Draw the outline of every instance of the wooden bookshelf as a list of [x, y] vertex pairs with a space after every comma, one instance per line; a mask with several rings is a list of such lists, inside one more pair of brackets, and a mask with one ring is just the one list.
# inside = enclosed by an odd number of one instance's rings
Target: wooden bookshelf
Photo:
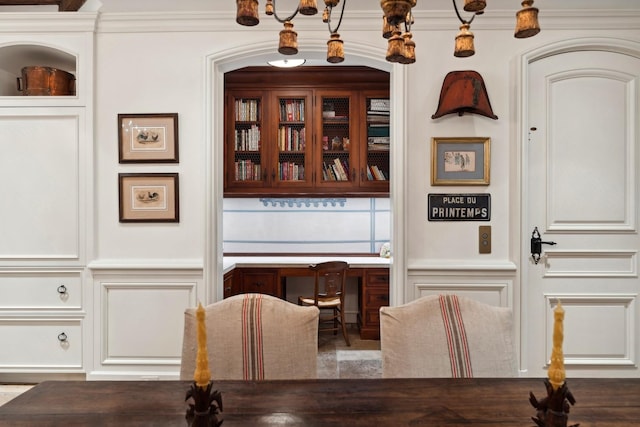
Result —
[[256, 197], [289, 195], [308, 196], [383, 196], [389, 193], [389, 73], [365, 67], [304, 67], [294, 70], [280, 70], [269, 67], [249, 67], [227, 73], [225, 77], [225, 149], [224, 194], [229, 197]]

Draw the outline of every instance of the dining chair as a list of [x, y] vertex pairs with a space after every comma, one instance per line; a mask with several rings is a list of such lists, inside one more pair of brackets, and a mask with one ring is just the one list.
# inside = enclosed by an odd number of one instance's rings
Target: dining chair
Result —
[[383, 377], [391, 378], [408, 377], [512, 377], [517, 375], [517, 360], [513, 337], [514, 329], [512, 310], [508, 308], [492, 306], [467, 297], [449, 294], [426, 296], [400, 306], [380, 308], [381, 349]]
[[[264, 380], [287, 379], [317, 379], [318, 329], [319, 310], [315, 307], [302, 307], [282, 299], [265, 294], [249, 293], [235, 295], [204, 307], [209, 366], [213, 380]], [[184, 315], [184, 332], [180, 376], [181, 380], [192, 380], [196, 365], [197, 343], [196, 308], [187, 308]]]
[[315, 272], [314, 289], [314, 294], [311, 296], [301, 296], [297, 299], [299, 304], [305, 306], [317, 306], [321, 311], [319, 318], [319, 331], [333, 331], [335, 336], [340, 329], [348, 347], [350, 343], [346, 327], [344, 308], [346, 287], [346, 274], [349, 267], [348, 263], [343, 261], [326, 261], [309, 267]]

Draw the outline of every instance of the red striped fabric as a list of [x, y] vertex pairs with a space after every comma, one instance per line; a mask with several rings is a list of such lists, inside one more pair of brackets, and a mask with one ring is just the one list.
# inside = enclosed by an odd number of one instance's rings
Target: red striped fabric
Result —
[[258, 294], [247, 294], [243, 301], [242, 319], [243, 341], [243, 380], [260, 380], [264, 379], [263, 340], [261, 317], [262, 295]]
[[456, 295], [440, 295], [439, 299], [445, 332], [446, 333], [452, 373], [452, 378], [469, 378], [473, 377], [469, 349], [463, 320], [459, 305], [459, 301]]

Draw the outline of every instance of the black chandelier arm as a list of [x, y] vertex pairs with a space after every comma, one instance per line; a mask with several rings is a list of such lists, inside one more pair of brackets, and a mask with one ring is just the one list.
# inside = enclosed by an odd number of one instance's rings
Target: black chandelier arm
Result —
[[461, 23], [466, 24], [471, 24], [477, 14], [478, 13], [474, 13], [470, 20], [467, 21], [463, 19], [459, 12], [456, 2], [456, 0], [452, 0], [455, 12], [457, 16]]
[[329, 6], [329, 13], [327, 22], [328, 28], [330, 33], [333, 34], [337, 33], [341, 24], [344, 12], [345, 7], [347, 0], [342, 0], [342, 8], [340, 14], [340, 18], [339, 18], [337, 26], [333, 30], [331, 27], [331, 18], [333, 6]]
[[290, 16], [284, 19], [279, 18], [276, 11], [276, 0], [273, 0], [273, 15], [276, 20], [281, 23], [286, 23], [284, 22], [290, 21], [298, 14], [299, 10], [299, 5], [296, 9]]

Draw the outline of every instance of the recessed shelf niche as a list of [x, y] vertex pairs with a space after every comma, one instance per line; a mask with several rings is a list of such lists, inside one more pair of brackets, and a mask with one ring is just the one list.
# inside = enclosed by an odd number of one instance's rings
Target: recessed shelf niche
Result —
[[66, 71], [77, 77], [77, 57], [60, 49], [48, 46], [29, 44], [17, 44], [8, 46], [0, 47], [0, 96], [16, 96], [23, 97], [22, 93], [18, 91], [17, 78], [22, 76], [21, 71], [24, 66], [40, 66], [51, 67]]

